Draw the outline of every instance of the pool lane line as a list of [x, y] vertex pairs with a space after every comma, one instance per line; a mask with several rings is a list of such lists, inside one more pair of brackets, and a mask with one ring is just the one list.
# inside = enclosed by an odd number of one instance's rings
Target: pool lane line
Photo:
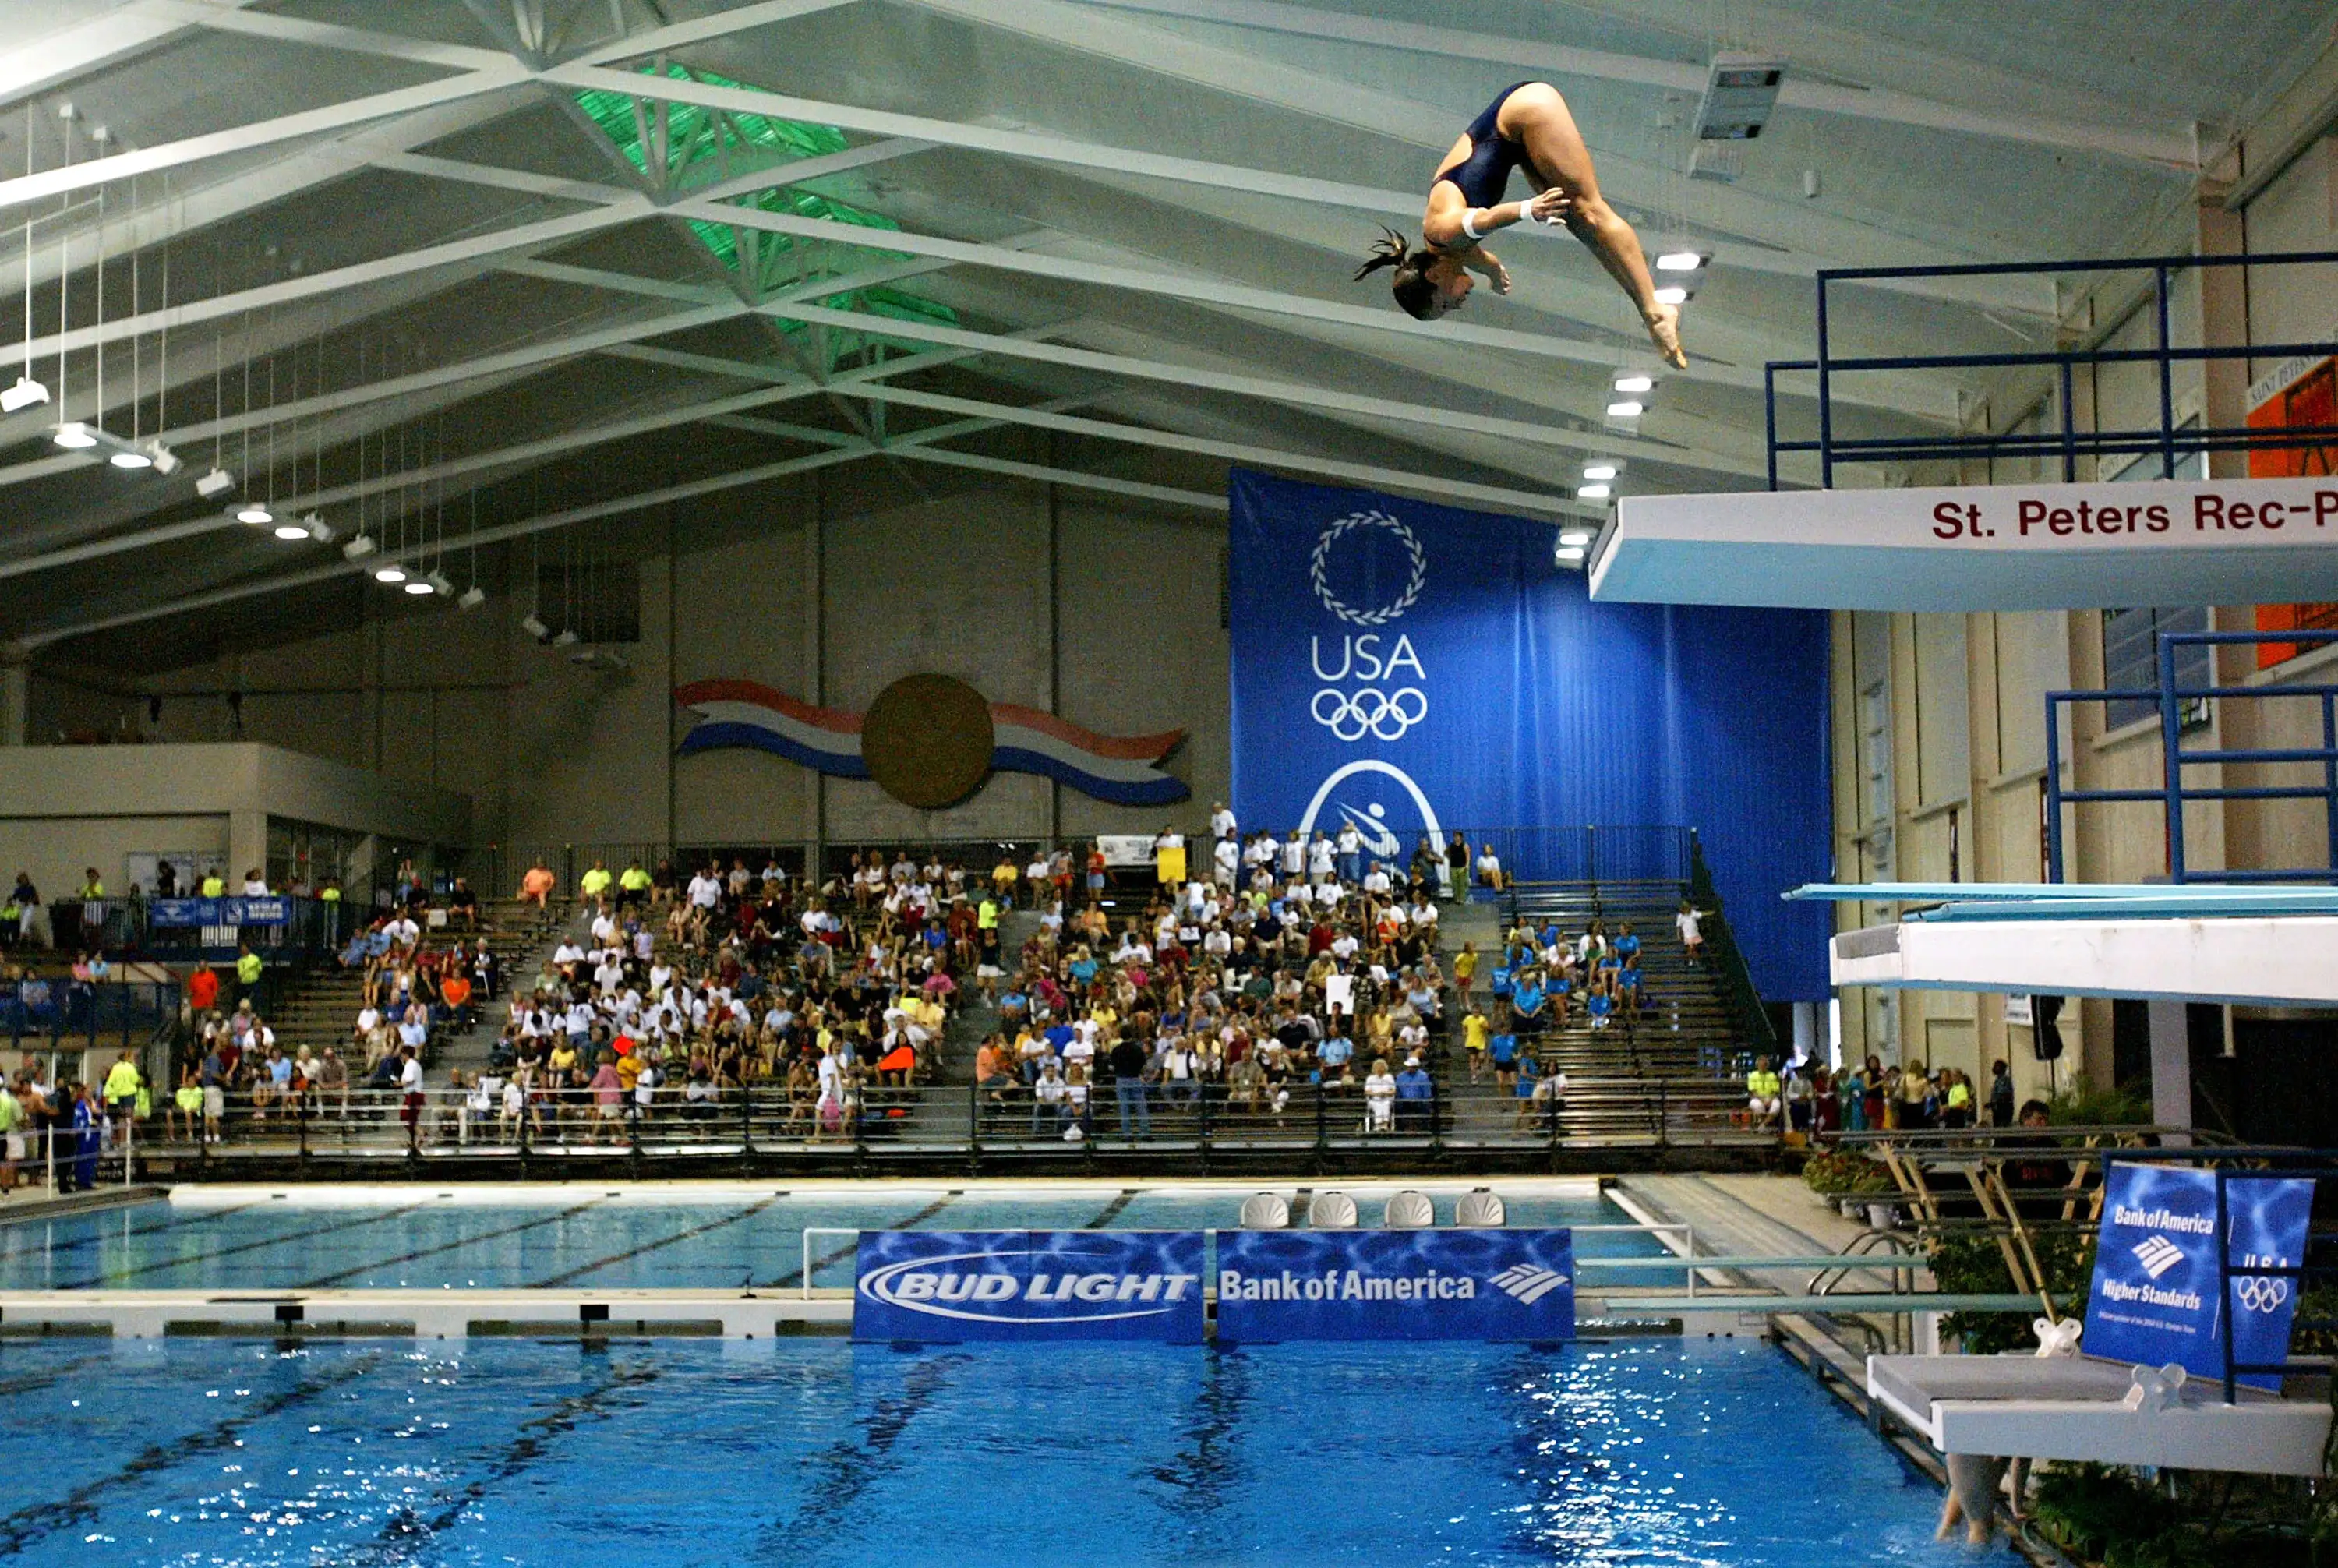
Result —
[[1141, 1193], [1142, 1190], [1130, 1189], [1123, 1191], [1082, 1229], [1099, 1230], [1108, 1227]]
[[[964, 1194], [964, 1190], [950, 1190], [931, 1205], [884, 1228], [895, 1230], [908, 1230], [934, 1216]], [[798, 1284], [804, 1277], [804, 1266], [800, 1262], [797, 1268], [773, 1280], [759, 1283], [751, 1279], [743, 1288], [752, 1289], [783, 1289]], [[855, 1252], [858, 1245], [856, 1241], [832, 1250], [825, 1256], [813, 1260], [810, 1267], [815, 1279], [820, 1269]]]
[[369, 1261], [301, 1283], [292, 1289], [304, 1290], [326, 1289], [378, 1269], [388, 1268], [517, 1233], [574, 1217], [606, 1200], [605, 1195], [550, 1214], [544, 1214], [500, 1229], [467, 1236], [389, 1258]]
[[807, 1504], [791, 1519], [764, 1526], [751, 1560], [784, 1564], [791, 1568], [803, 1561], [807, 1537], [827, 1534], [861, 1522], [856, 1511], [862, 1495], [877, 1479], [900, 1474], [885, 1461], [912, 1423], [931, 1406], [957, 1369], [974, 1359], [961, 1351], [924, 1357], [909, 1369], [899, 1398], [878, 1398], [866, 1422], [860, 1443], [840, 1440], [801, 1462], [830, 1472], [810, 1489]]
[[290, 1234], [244, 1242], [192, 1257], [156, 1260], [61, 1289], [78, 1289], [118, 1287], [124, 1281], [160, 1270], [186, 1267], [260, 1250], [310, 1240], [314, 1238], [398, 1219], [429, 1206], [427, 1202], [419, 1202]]
[[[42, 1244], [40, 1250], [48, 1257], [109, 1241], [117, 1241], [187, 1228], [268, 1205], [270, 1200], [257, 1200], [204, 1211], [189, 1217], [167, 1215], [156, 1223], [134, 1226], [126, 1233], [96, 1234], [64, 1242]], [[4, 1268], [11, 1259], [31, 1256], [32, 1248], [16, 1250], [0, 1250], [0, 1268]], [[90, 1217], [84, 1215], [59, 1216], [45, 1221], [35, 1216], [18, 1220], [17, 1224], [54, 1223], [60, 1220]]]
[[188, 1434], [168, 1443], [150, 1446], [117, 1472], [74, 1489], [62, 1498], [34, 1504], [0, 1518], [0, 1556], [14, 1556], [58, 1531], [93, 1522], [99, 1517], [98, 1498], [113, 1490], [205, 1455], [233, 1451], [243, 1433], [258, 1423], [329, 1393], [371, 1369], [380, 1358], [378, 1352], [368, 1352], [323, 1373], [305, 1374], [294, 1387], [261, 1397], [209, 1428]]
[[0, 1398], [33, 1392], [52, 1386], [97, 1362], [111, 1361], [112, 1356], [110, 1351], [84, 1355], [49, 1370], [0, 1380]]
[[[381, 1529], [380, 1537], [386, 1544], [406, 1543], [418, 1535], [430, 1539], [461, 1523], [466, 1514], [499, 1485], [511, 1481], [548, 1454], [551, 1439], [570, 1433], [584, 1419], [604, 1417], [622, 1406], [619, 1398], [656, 1380], [660, 1372], [647, 1365], [613, 1373], [607, 1381], [585, 1393], [562, 1397], [547, 1411], [521, 1424], [515, 1438], [485, 1475], [464, 1485], [439, 1512], [427, 1520], [418, 1517], [411, 1507], [402, 1508]], [[634, 1400], [631, 1406], [637, 1408], [647, 1401]], [[402, 1553], [396, 1561], [411, 1561]]]
[[745, 1208], [701, 1224], [530, 1283], [526, 1288], [540, 1289], [567, 1285], [596, 1270], [637, 1258], [749, 1219], [771, 1206], [782, 1194], [774, 1194]]

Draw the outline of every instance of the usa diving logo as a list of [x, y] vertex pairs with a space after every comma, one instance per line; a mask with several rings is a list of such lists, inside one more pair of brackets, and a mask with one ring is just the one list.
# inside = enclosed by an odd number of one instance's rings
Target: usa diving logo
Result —
[[1334, 837], [1344, 828], [1354, 827], [1362, 841], [1362, 851], [1369, 858], [1400, 862], [1420, 835], [1428, 835], [1437, 846], [1444, 843], [1438, 812], [1419, 783], [1396, 764], [1374, 759], [1359, 759], [1338, 768], [1318, 786], [1296, 828], [1302, 838], [1320, 828]]
[[1521, 1263], [1503, 1270], [1492, 1278], [1491, 1284], [1527, 1306], [1531, 1306], [1553, 1290], [1562, 1288], [1568, 1283], [1567, 1276], [1536, 1264]]
[[2156, 1280], [2185, 1260], [2186, 1253], [2165, 1237], [2155, 1234], [2130, 1250], [2149, 1278]]

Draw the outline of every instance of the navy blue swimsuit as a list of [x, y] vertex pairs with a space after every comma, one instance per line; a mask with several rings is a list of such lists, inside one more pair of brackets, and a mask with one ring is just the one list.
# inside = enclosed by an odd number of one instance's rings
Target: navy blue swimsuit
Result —
[[1504, 90], [1467, 129], [1472, 150], [1464, 160], [1438, 176], [1438, 180], [1454, 183], [1472, 208], [1483, 209], [1503, 201], [1511, 172], [1527, 162], [1527, 152], [1522, 142], [1501, 137], [1498, 130], [1498, 114], [1510, 94], [1531, 83], [1522, 82]]

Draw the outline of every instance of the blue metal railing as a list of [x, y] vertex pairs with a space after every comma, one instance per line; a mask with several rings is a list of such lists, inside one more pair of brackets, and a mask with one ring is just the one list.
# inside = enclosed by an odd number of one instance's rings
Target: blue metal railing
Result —
[[[2173, 882], [2338, 881], [2338, 685], [2324, 683], [2184, 687], [2176, 677], [2176, 650], [2187, 645], [2338, 642], [2338, 630], [2294, 629], [2276, 632], [2163, 632], [2158, 635], [2158, 685], [2153, 689], [2048, 691], [2045, 698], [2048, 881], [2064, 881], [2064, 806], [2104, 802], [2158, 802], [2165, 811], [2169, 875]], [[2325, 864], [2317, 867], [2191, 870], [2186, 864], [2183, 818], [2187, 801], [2321, 799], [2324, 804]], [[2150, 701], [2158, 709], [2164, 782], [2158, 789], [2068, 789], [2062, 784], [2060, 709], [2067, 703]], [[2183, 709], [2190, 701], [2215, 700], [2315, 700], [2320, 710], [2322, 741], [2319, 747], [2182, 749]], [[2185, 768], [2212, 764], [2257, 765], [2321, 763], [2323, 778], [2317, 784], [2189, 787], [2184, 783]]]
[[[1816, 276], [1816, 358], [1766, 363], [1763, 376], [1769, 488], [1776, 490], [1780, 454], [1816, 453], [1823, 487], [1832, 488], [1836, 463], [1869, 464], [1959, 458], [2059, 457], [2063, 482], [2077, 482], [2078, 457], [2156, 453], [2162, 477], [2173, 478], [2180, 458], [2214, 451], [2299, 448], [2338, 441], [2338, 426], [2179, 428], [2175, 416], [2174, 367], [2181, 363], [2329, 356], [2336, 346], [2328, 341], [2178, 347], [2171, 342], [2170, 279], [2184, 270], [2338, 263], [2338, 250], [2231, 255], [2097, 259], [2051, 262], [1820, 270]], [[2149, 271], [2156, 339], [2147, 348], [2103, 348], [1964, 354], [1838, 357], [1831, 349], [1829, 290], [1835, 284], [1920, 279]], [[1864, 372], [1993, 368], [2040, 367], [2057, 372], [2063, 412], [2059, 432], [1842, 437], [1836, 435], [1832, 402], [1836, 377]], [[2117, 430], [2076, 431], [2070, 418], [2075, 368], [2107, 364], [2147, 364], [2157, 368], [2156, 424]], [[1780, 374], [1815, 372], [1818, 432], [1815, 440], [1781, 440], [1776, 403]]]

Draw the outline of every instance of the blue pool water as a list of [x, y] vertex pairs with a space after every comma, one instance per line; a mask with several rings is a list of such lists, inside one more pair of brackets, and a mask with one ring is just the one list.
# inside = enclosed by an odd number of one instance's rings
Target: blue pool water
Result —
[[1881, 1564], [2002, 1568], [2019, 1559], [1932, 1543], [1939, 1495], [1772, 1348], [1752, 1341], [1586, 1343], [1551, 1351], [1498, 1346], [1286, 1346], [1223, 1353], [1194, 1348], [1004, 1347], [908, 1353], [823, 1341], [667, 1342], [597, 1348], [499, 1340], [424, 1353], [404, 1344], [274, 1348], [222, 1342], [0, 1342], [0, 1556], [35, 1564], [283, 1564], [832, 1565], [1277, 1564], [1547, 1563], [1579, 1568]]
[[[221, 1203], [210, 1194], [191, 1204], [160, 1201], [98, 1213], [0, 1226], [0, 1289], [252, 1289], [584, 1286], [606, 1289], [789, 1287], [801, 1284], [806, 1228], [1026, 1229], [1184, 1229], [1234, 1226], [1242, 1196], [1237, 1191], [855, 1189], [689, 1201], [583, 1185], [449, 1200], [434, 1189], [381, 1189], [382, 1201], [357, 1206], [272, 1197], [263, 1191]], [[1602, 1198], [1510, 1197], [1510, 1224], [1582, 1226], [1626, 1222], [1627, 1216]], [[813, 1284], [845, 1288], [852, 1283], [852, 1238], [812, 1237]], [[1577, 1252], [1585, 1257], [1647, 1257], [1665, 1250], [1645, 1234], [1581, 1233]], [[1602, 1286], [1678, 1284], [1680, 1274], [1614, 1272], [1597, 1276]], [[1441, 1219], [1449, 1219], [1454, 1194], [1431, 1189]]]

